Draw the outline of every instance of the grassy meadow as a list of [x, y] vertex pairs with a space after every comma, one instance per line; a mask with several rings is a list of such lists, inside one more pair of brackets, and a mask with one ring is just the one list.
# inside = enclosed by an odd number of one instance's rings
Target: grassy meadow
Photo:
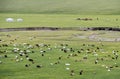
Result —
[[[29, 30], [23, 31], [11, 31], [7, 32], [6, 29], [4, 32], [0, 32], [0, 79], [119, 79], [120, 71], [120, 57], [119, 59], [120, 49], [119, 47], [120, 43], [120, 32], [116, 31], [89, 31], [67, 30], [51, 30], [44, 30], [30, 31]], [[115, 27], [120, 28], [120, 0], [0, 0], [0, 29], [5, 28], [15, 28], [38, 27], [49, 27], [68, 28], [101, 27]], [[13, 18], [15, 22], [6, 22], [6, 18]], [[17, 18], [22, 18], [24, 22], [17, 22]], [[78, 18], [83, 19], [87, 18], [93, 20], [77, 20]]]
[[0, 0], [0, 12], [3, 13], [32, 13], [49, 14], [89, 14], [87, 15], [92, 14], [94, 15], [95, 14], [99, 15], [97, 14], [110, 14], [119, 15], [120, 11], [120, 6], [119, 8], [120, 2], [119, 0], [108, 0], [110, 1], [106, 0], [91, 0], [93, 1], [87, 0]]
[[[58, 79], [56, 78], [63, 79], [80, 79], [78, 78], [85, 79], [105, 79], [107, 78], [112, 79], [119, 78], [119, 73], [120, 73], [119, 69], [120, 63], [120, 59], [115, 59], [115, 55], [119, 55], [119, 47], [120, 43], [116, 41], [107, 41], [103, 40], [101, 41], [97, 39], [93, 38], [92, 39], [89, 37], [95, 34], [99, 37], [110, 39], [114, 39], [119, 38], [120, 33], [119, 32], [115, 32], [97, 31], [69, 31], [53, 31], [47, 30], [45, 31], [28, 31], [8, 32], [1, 32], [0, 35], [0, 62], [1, 60], [0, 67], [0, 78], [3, 79], [34, 79]], [[27, 59], [28, 57], [33, 59], [34, 60], [34, 64], [33, 64]], [[82, 75], [78, 75], [80, 74], [80, 70], [84, 70], [83, 71]], [[36, 67], [37, 65], [41, 65], [41, 69]], [[26, 54], [21, 56], [21, 53], [24, 54], [26, 49]], [[98, 60], [97, 64], [95, 64], [96, 59], [97, 60]], [[39, 44], [39, 47], [36, 46], [36, 44]], [[67, 51], [67, 52], [61, 50], [63, 49]], [[7, 44], [9, 46], [3, 46]], [[43, 45], [48, 45], [48, 47], [47, 47]], [[27, 68], [26, 65], [30, 65]], [[72, 73], [71, 72], [73, 71], [73, 75], [71, 75]], [[44, 50], [46, 52], [41, 52]], [[66, 64], [70, 64], [71, 65], [66, 65]], [[4, 56], [7, 55], [7, 57]], [[87, 59], [84, 58], [87, 57]], [[65, 69], [68, 68], [70, 69]]]
[[[15, 28], [28, 27], [63, 27], [61, 28], [68, 27], [120, 27], [120, 15], [84, 15], [68, 14], [9, 14], [1, 13], [0, 16], [1, 17], [0, 20], [0, 28], [13, 28], [17, 27]], [[78, 18], [90, 18], [93, 20], [91, 21], [87, 21], [79, 20], [75, 20]], [[8, 17], [14, 18], [15, 22], [9, 23], [10, 22], [6, 22], [6, 18], [10, 18]], [[15, 21], [19, 18], [22, 18], [23, 20], [23, 22], [19, 22]], [[97, 19], [98, 17], [98, 21]], [[117, 22], [116, 20], [117, 18]]]

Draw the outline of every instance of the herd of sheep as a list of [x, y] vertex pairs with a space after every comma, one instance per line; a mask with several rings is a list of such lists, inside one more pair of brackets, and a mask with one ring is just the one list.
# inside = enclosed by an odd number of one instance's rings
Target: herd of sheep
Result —
[[[105, 47], [101, 42], [99, 45], [91, 44], [81, 44], [81, 46], [77, 48], [75, 48], [71, 46], [68, 44], [64, 43], [52, 45], [53, 44], [46, 44], [42, 43], [30, 44], [26, 43], [16, 44], [13, 43], [18, 39], [12, 41], [12, 43], [11, 44], [7, 44], [1, 39], [0, 38], [1, 45], [0, 43], [0, 65], [4, 65], [4, 59], [8, 59], [7, 58], [11, 59], [11, 62], [23, 62], [27, 61], [25, 65], [24, 63], [24, 67], [28, 68], [32, 66], [33, 64], [36, 65], [36, 68], [45, 68], [43, 64], [36, 63], [36, 60], [41, 60], [40, 58], [42, 57], [48, 57], [45, 55], [50, 53], [51, 52], [55, 52], [49, 57], [48, 58], [48, 62], [52, 57], [57, 56], [53, 54], [59, 52], [62, 54], [54, 58], [55, 62], [54, 61], [48, 64], [52, 66], [56, 65], [60, 65], [61, 64], [63, 60], [65, 61], [64, 65], [66, 66], [65, 70], [70, 72], [70, 75], [73, 76], [76, 74], [74, 68], [70, 68], [70, 66], [73, 64], [66, 60], [63, 59], [71, 59], [76, 63], [84, 62], [88, 60], [91, 60], [92, 57], [89, 56], [92, 55], [94, 59], [95, 60], [89, 61], [92, 63], [96, 65], [97, 64], [99, 64], [99, 62], [103, 62], [104, 64], [101, 66], [108, 70], [109, 71], [110, 71], [114, 68], [118, 68], [120, 66], [117, 64], [119, 56], [118, 54], [119, 52], [118, 50], [114, 50], [109, 53], [103, 48]], [[110, 61], [113, 60], [115, 61], [114, 65], [108, 65], [105, 63], [104, 62]], [[79, 69], [79, 75], [83, 75], [86, 70], [84, 69]], [[13, 54], [14, 55], [13, 59], [12, 57], [10, 57], [9, 53]], [[32, 58], [31, 55], [34, 56], [36, 57], [34, 58]], [[3, 61], [1, 61], [2, 58]], [[39, 59], [37, 58], [38, 57], [39, 57]], [[101, 55], [102, 53], [102, 57]], [[46, 60], [45, 62], [47, 62]]]

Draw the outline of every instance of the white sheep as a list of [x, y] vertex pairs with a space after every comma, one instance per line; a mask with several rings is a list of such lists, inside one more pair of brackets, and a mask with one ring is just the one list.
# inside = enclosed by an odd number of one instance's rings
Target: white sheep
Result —
[[108, 71], [111, 71], [109, 68]]
[[0, 64], [2, 64], [2, 61], [0, 61]]
[[65, 63], [66, 67], [67, 66], [71, 65], [69, 63]]
[[50, 65], [53, 65], [53, 63], [50, 63]]
[[21, 61], [23, 61], [23, 58], [20, 58]]
[[70, 70], [71, 69], [67, 67], [66, 70]]
[[15, 59], [18, 59], [18, 56], [15, 56]]
[[19, 62], [21, 60], [17, 59], [16, 58], [16, 62]]

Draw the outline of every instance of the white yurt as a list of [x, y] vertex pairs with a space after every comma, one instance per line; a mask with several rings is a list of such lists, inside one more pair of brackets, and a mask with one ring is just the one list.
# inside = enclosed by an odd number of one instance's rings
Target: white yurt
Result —
[[6, 18], [6, 22], [14, 22], [14, 19], [12, 18]]
[[18, 18], [17, 21], [18, 22], [23, 22], [23, 19], [22, 18]]

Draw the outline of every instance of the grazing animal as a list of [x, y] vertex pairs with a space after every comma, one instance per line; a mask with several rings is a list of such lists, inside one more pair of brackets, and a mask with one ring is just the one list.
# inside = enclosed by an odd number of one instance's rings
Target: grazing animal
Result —
[[71, 70], [71, 73], [75, 72], [73, 71], [75, 70]]
[[27, 58], [30, 56], [26, 55], [26, 59]]
[[71, 76], [75, 75], [74, 74], [74, 70], [71, 70], [70, 73]]
[[98, 60], [95, 60], [95, 64], [99, 63], [98, 62]]
[[[69, 63], [65, 63], [66, 67], [67, 66], [71, 65]], [[72, 71], [72, 70], [71, 69], [71, 71]]]
[[3, 56], [6, 58], [9, 56], [5, 55]]
[[93, 19], [89, 18], [78, 18], [75, 20], [79, 20], [88, 21], [89, 20], [90, 21]]
[[68, 44], [65, 44], [65, 46], [68, 46]]
[[61, 56], [57, 59], [61, 60], [62, 56]]
[[16, 58], [16, 62], [19, 62], [21, 60], [17, 59]]
[[26, 67], [28, 67], [27, 63], [25, 66]]
[[85, 44], [82, 45], [85, 46]]
[[79, 75], [82, 75], [83, 74], [83, 70], [80, 70]]
[[112, 59], [115, 59], [113, 56]]
[[84, 49], [81, 49], [81, 51], [84, 51]]
[[70, 56], [67, 56], [67, 58], [70, 58]]
[[53, 64], [60, 64], [60, 62], [58, 61]]
[[115, 59], [117, 60], [118, 59], [118, 55], [115, 55]]
[[114, 66], [117, 67], [118, 67], [118, 65]]
[[26, 64], [25, 67], [29, 67], [30, 65], [31, 64]]
[[71, 69], [67, 67], [66, 70], [70, 70]]
[[74, 76], [74, 73], [69, 74], [72, 76]]
[[76, 52], [80, 53], [82, 52], [78, 51]]
[[40, 51], [44, 53], [47, 51]]
[[2, 61], [0, 61], [0, 64], [2, 64]]
[[22, 53], [19, 53], [20, 56], [23, 56]]
[[98, 50], [101, 48], [97, 47]]
[[70, 51], [73, 52], [74, 52], [73, 48], [70, 48]]
[[40, 65], [36, 65], [37, 68], [41, 68], [43, 66]]
[[20, 61], [23, 61], [23, 58], [20, 58]]
[[33, 50], [32, 53], [35, 53]]
[[87, 56], [86, 56], [84, 57], [83, 58], [83, 59], [87, 59]]
[[60, 46], [64, 46], [64, 44], [60, 44]]
[[8, 47], [8, 44], [2, 44], [3, 47]]
[[41, 55], [44, 56], [43, 52]]
[[108, 71], [111, 71], [111, 69], [108, 69]]
[[81, 20], [81, 18], [77, 18], [76, 20]]
[[34, 45], [39, 48], [41, 46], [38, 44]]
[[67, 53], [67, 50], [63, 49], [64, 53]]
[[33, 65], [34, 63], [33, 59], [27, 59], [31, 62], [32, 62]]
[[33, 59], [29, 59], [29, 61], [33, 61]]
[[114, 67], [112, 66], [109, 67], [110, 69]]

